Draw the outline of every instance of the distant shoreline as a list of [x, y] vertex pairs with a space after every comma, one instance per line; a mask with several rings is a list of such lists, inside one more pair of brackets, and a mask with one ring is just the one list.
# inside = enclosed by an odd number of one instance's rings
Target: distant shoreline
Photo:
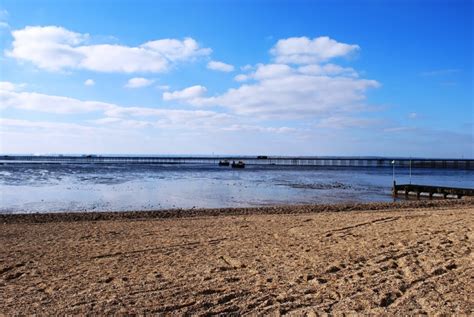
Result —
[[426, 200], [387, 202], [351, 203], [319, 204], [295, 205], [283, 205], [256, 207], [232, 208], [206, 208], [174, 209], [143, 211], [116, 211], [94, 212], [63, 212], [0, 214], [0, 223], [38, 223], [61, 222], [96, 221], [123, 220], [170, 219], [197, 217], [233, 216], [246, 215], [254, 215], [297, 214], [304, 214], [328, 212], [373, 211], [391, 211], [399, 209], [416, 208], [465, 207], [474, 206], [474, 200], [470, 199], [450, 199], [448, 200]]

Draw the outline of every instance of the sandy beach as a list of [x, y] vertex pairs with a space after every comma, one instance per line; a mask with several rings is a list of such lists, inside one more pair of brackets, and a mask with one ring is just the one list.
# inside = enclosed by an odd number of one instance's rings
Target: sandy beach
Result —
[[52, 214], [46, 215], [0, 215], [0, 315], [113, 314], [119, 313], [158, 314], [261, 314], [311, 316], [342, 312], [397, 315], [406, 314], [474, 314], [474, 271], [472, 263], [472, 246], [474, 222], [474, 201], [415, 201], [400, 203], [277, 207], [215, 210], [186, 210], [155, 212]]

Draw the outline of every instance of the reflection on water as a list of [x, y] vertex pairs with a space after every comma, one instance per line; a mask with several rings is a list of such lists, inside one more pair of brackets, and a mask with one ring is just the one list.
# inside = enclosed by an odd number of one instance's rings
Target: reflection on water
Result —
[[[315, 167], [249, 166], [241, 170], [211, 165], [180, 165], [94, 164], [0, 164], [0, 213], [71, 211], [143, 210], [177, 208], [234, 207], [286, 204], [385, 201], [391, 201], [392, 170], [388, 168], [339, 168]], [[412, 183], [421, 184], [460, 187], [474, 187], [474, 171], [431, 169], [417, 169], [412, 171]], [[396, 172], [397, 183], [405, 183], [409, 181], [408, 170], [399, 168]]]

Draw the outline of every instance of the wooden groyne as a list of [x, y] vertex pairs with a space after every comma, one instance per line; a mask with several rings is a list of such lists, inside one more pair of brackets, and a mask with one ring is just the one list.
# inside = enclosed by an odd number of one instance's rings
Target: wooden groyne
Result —
[[392, 191], [394, 196], [404, 195], [405, 197], [414, 196], [418, 198], [422, 196], [431, 198], [435, 197], [444, 198], [461, 198], [467, 196], [474, 196], [474, 189], [468, 188], [445, 187], [441, 186], [431, 186], [423, 185], [407, 184], [403, 184], [397, 185], [394, 181], [394, 185]]
[[447, 159], [425, 158], [369, 157], [355, 157], [319, 156], [267, 156], [263, 155], [257, 156], [146, 156], [123, 156], [101, 155], [3, 155], [0, 158], [0, 163], [56, 163], [85, 164], [89, 163], [100, 164], [185, 164], [218, 164], [220, 160], [235, 161], [243, 161], [247, 165], [276, 165], [299, 166], [344, 167], [359, 167], [368, 168], [377, 167], [387, 168], [395, 166], [395, 168], [425, 168], [448, 169], [474, 170], [474, 159]]

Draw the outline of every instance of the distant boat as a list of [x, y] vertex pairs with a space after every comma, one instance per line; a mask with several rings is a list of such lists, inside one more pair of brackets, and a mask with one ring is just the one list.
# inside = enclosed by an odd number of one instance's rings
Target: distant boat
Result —
[[234, 161], [233, 160], [231, 167], [234, 168], [245, 168], [245, 163], [242, 161], [238, 161], [237, 163]]
[[231, 163], [227, 160], [223, 160], [219, 161], [218, 165], [221, 166], [229, 166], [230, 164]]

